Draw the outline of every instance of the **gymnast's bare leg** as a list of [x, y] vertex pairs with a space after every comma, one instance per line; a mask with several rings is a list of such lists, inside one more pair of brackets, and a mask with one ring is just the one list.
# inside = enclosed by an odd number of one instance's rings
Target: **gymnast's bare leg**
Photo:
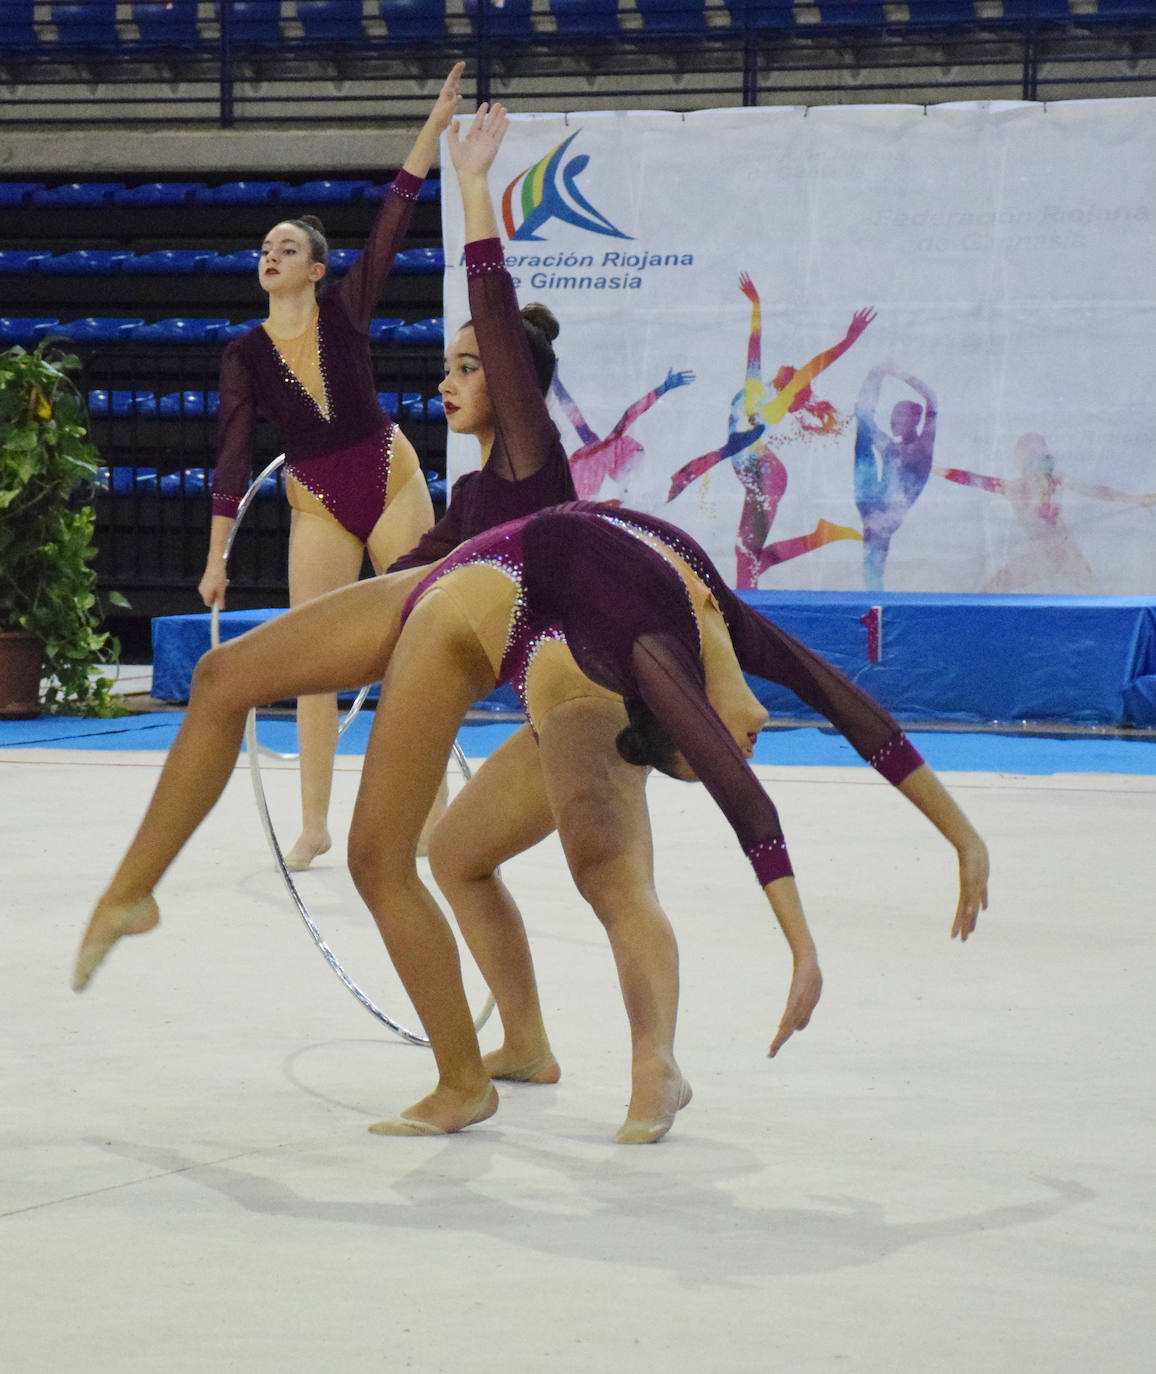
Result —
[[159, 912], [152, 891], [223, 791], [236, 764], [248, 711], [257, 705], [291, 696], [359, 686], [381, 677], [400, 631], [400, 615], [406, 596], [421, 577], [421, 569], [358, 583], [311, 602], [207, 653], [197, 665], [185, 720], [170, 751], [143, 822], [107, 889], [96, 904], [78, 954], [72, 986], [82, 989], [119, 937], [146, 932], [156, 926]]
[[[294, 495], [289, 556], [290, 605], [295, 606], [358, 580], [365, 552], [378, 574], [414, 545], [433, 522], [432, 504], [414, 447], [395, 429], [384, 508], [365, 545], [337, 521], [314, 495], [297, 486]], [[288, 869], [301, 871], [332, 847], [327, 822], [334, 761], [338, 738], [338, 705], [335, 693], [299, 697], [297, 707], [302, 823], [300, 835], [284, 856]]]
[[484, 1060], [493, 1075], [537, 1082], [555, 1082], [560, 1074], [544, 1029], [530, 950], [520, 913], [492, 869], [550, 832], [556, 823], [574, 881], [607, 930], [627, 1011], [632, 1043], [632, 1089], [628, 1116], [617, 1137], [620, 1143], [649, 1143], [662, 1139], [691, 1094], [673, 1055], [678, 995], [678, 945], [654, 890], [652, 845], [644, 794], [647, 771], [627, 764], [618, 757], [613, 741], [627, 719], [620, 701], [582, 697], [554, 707], [543, 719], [538, 749], [527, 726], [486, 762], [434, 832], [430, 853], [434, 872], [499, 1008], [505, 1035], [503, 1046]]
[[370, 1126], [375, 1134], [427, 1135], [453, 1132], [491, 1116], [499, 1100], [482, 1060], [462, 981], [457, 943], [452, 929], [416, 871], [416, 850], [421, 830], [444, 774], [460, 722], [472, 703], [494, 687], [494, 674], [479, 645], [476, 634], [465, 624], [439, 614], [442, 595], [436, 586], [415, 608], [392, 657], [375, 714], [349, 839], [349, 870], [376, 923], [430, 1042], [439, 1074], [435, 1090], [394, 1118]]
[[546, 791], [573, 878], [608, 933], [630, 1028], [632, 1052], [632, 1087], [627, 1117], [616, 1138], [619, 1143], [652, 1143], [668, 1133], [678, 1110], [689, 1102], [692, 1093], [673, 1055], [679, 991], [677, 943], [654, 888], [653, 847], [644, 793], [648, 770], [624, 763], [612, 743], [627, 718], [620, 701], [581, 698], [556, 706], [540, 724], [540, 755]]
[[556, 1083], [561, 1074], [544, 1026], [531, 953], [522, 917], [497, 871], [499, 866], [552, 833], [555, 827], [544, 785], [537, 746], [529, 725], [524, 725], [495, 751], [457, 797], [431, 835], [429, 854], [432, 872], [495, 999], [504, 1029], [503, 1045], [482, 1057], [491, 1078], [540, 1083]]

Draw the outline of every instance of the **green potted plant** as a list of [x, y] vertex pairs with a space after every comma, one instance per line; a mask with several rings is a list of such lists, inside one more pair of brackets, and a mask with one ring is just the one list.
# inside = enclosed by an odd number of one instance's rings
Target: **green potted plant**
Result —
[[[98, 670], [117, 661], [120, 645], [100, 627], [92, 538], [95, 517], [90, 506], [77, 498], [97, 473], [97, 450], [88, 442], [85, 405], [69, 374], [79, 370], [80, 360], [71, 355], [49, 355], [47, 340], [31, 352], [17, 346], [0, 353], [0, 716], [31, 717], [43, 711], [98, 716], [118, 715], [121, 709], [111, 695], [113, 681]], [[6, 687], [6, 662], [24, 670], [24, 679]], [[127, 605], [122, 596], [111, 595], [112, 604]]]

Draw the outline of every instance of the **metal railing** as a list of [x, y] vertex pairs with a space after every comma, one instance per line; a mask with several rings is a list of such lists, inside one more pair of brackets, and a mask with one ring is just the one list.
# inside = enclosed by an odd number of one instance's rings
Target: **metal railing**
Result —
[[336, 124], [367, 120], [408, 122], [420, 116], [449, 59], [464, 57], [477, 100], [501, 98], [524, 110], [645, 107], [685, 110], [711, 105], [858, 103], [887, 99], [927, 102], [949, 98], [1027, 98], [1156, 93], [1156, 4], [1140, 0], [981, 0], [952, 6], [927, 0], [874, 4], [812, 0], [792, 6], [779, 0], [667, 0], [659, 28], [645, 5], [619, 7], [614, 26], [602, 34], [563, 29], [561, 11], [533, 12], [518, 32], [486, 4], [452, 12], [427, 40], [393, 37], [383, 20], [364, 19], [356, 42], [325, 41], [288, 22], [258, 45], [251, 29], [239, 29], [233, 0], [223, 0], [216, 19], [198, 24], [196, 41], [170, 49], [133, 40], [131, 17], [117, 25], [117, 45], [79, 49], [51, 40], [51, 22], [37, 19], [34, 43], [20, 43], [0, 29], [0, 126], [195, 123], [227, 128], [320, 119]]

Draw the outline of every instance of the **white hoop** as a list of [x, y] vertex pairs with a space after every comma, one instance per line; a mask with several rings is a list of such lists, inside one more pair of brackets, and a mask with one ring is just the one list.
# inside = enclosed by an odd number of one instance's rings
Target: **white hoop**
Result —
[[[405, 1027], [380, 1008], [347, 973], [322, 936], [303, 899], [285, 862], [271, 819], [262, 778], [260, 757], [262, 753], [282, 761], [296, 761], [300, 756], [295, 753], [280, 753], [265, 748], [258, 743], [256, 710], [250, 710], [246, 719], [245, 738], [251, 780], [260, 820], [276, 865], [292, 901], [315, 944], [334, 972], [353, 995], [379, 1022], [410, 1043], [429, 1046], [429, 1036]], [[224, 561], [226, 565], [241, 519], [260, 487], [284, 462], [284, 455], [280, 455], [259, 474], [241, 500], [224, 551]], [[339, 725], [339, 737], [350, 727], [367, 697], [371, 686], [365, 685]], [[471, 772], [463, 752], [455, 738], [451, 756], [466, 782], [470, 780]], [[474, 1020], [475, 1029], [481, 1030], [496, 1006], [493, 997], [489, 993], [482, 1010]], [[215, 603], [211, 609], [210, 630], [211, 647], [219, 646], [219, 607]]]

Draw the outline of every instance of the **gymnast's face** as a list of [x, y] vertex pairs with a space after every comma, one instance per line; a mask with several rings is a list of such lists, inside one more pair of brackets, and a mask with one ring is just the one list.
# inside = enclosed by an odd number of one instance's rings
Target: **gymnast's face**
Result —
[[315, 285], [325, 274], [325, 265], [313, 260], [308, 236], [300, 227], [284, 221], [273, 227], [261, 246], [258, 270], [260, 285], [271, 295], [291, 295], [306, 289], [312, 290]]
[[[749, 688], [736, 658], [730, 636], [720, 611], [713, 604], [708, 606], [700, 622], [702, 641], [702, 659], [706, 676], [706, 689], [708, 700], [744, 756], [749, 759], [753, 754], [758, 733], [768, 724], [768, 713]], [[675, 754], [673, 762], [675, 775], [689, 781], [698, 780], [682, 754]]]
[[487, 438], [492, 441], [494, 422], [492, 407], [478, 350], [477, 339], [472, 326], [459, 331], [451, 341], [445, 357], [445, 371], [439, 390], [445, 410], [448, 427], [453, 433], [475, 435], [486, 445]]

